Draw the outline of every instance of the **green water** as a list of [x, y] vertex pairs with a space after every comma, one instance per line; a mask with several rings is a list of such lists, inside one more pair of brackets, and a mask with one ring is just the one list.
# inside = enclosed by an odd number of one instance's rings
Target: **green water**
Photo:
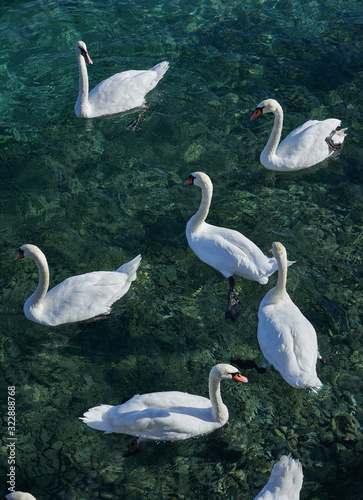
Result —
[[[304, 473], [301, 500], [362, 499], [362, 326], [361, 322], [362, 174], [362, 7], [360, 1], [145, 1], [48, 1], [0, 2], [0, 155], [1, 250], [0, 303], [2, 419], [6, 429], [7, 386], [16, 386], [16, 489], [31, 492], [38, 499], [253, 499], [266, 483], [274, 462], [290, 452], [301, 461]], [[266, 287], [237, 277], [236, 284], [244, 309], [236, 323], [224, 321], [228, 284], [221, 274], [200, 261], [189, 248], [185, 236], [186, 223], [199, 207], [201, 190], [183, 185], [191, 171], [205, 171], [215, 184], [209, 222], [241, 231], [267, 253], [273, 241], [282, 241], [295, 265], [288, 270], [288, 293], [316, 328], [320, 352], [324, 356], [339, 348], [342, 353], [317, 371], [325, 387], [318, 395], [290, 388], [273, 368], [264, 375], [248, 371], [249, 384], [223, 383], [222, 396], [230, 411], [229, 424], [209, 436], [178, 443], [142, 443], [142, 453], [124, 459], [131, 442], [130, 435], [104, 434], [86, 426], [78, 419], [87, 409], [100, 403], [117, 404], [136, 393], [177, 390], [208, 396], [208, 374], [213, 365], [238, 356], [263, 361], [257, 341], [257, 311], [264, 294], [277, 282], [274, 274]], [[38, 244], [49, 260], [52, 287], [69, 276], [97, 270], [112, 270], [141, 253], [143, 262], [128, 294], [113, 306], [113, 315], [91, 327], [81, 323], [49, 328], [27, 321], [21, 307], [37, 285], [38, 273], [32, 261], [16, 262], [17, 250], [24, 243]], [[283, 135], [308, 119], [340, 118], [349, 132], [342, 151], [327, 162], [300, 172], [272, 172], [259, 165], [259, 155], [272, 129], [272, 115], [250, 122], [255, 106], [268, 96], [277, 99], [286, 111]], [[78, 71], [73, 43], [84, 39], [94, 63], [89, 70], [90, 86], [124, 69], [146, 69], [165, 59], [171, 63], [168, 73], [146, 99], [150, 109], [134, 133], [124, 128], [141, 110], [90, 120], [77, 119], [73, 110], [78, 91]], [[6, 430], [2, 435], [2, 485], [9, 470]]]

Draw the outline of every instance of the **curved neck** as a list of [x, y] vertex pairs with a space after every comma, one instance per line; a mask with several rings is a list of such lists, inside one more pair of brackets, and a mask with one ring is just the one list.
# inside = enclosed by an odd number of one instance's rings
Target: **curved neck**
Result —
[[80, 110], [87, 104], [88, 100], [89, 87], [88, 74], [85, 59], [81, 54], [77, 54], [78, 63], [79, 69], [79, 91], [77, 100], [75, 105], [76, 109]]
[[273, 128], [268, 141], [265, 147], [262, 152], [262, 154], [268, 157], [272, 156], [276, 154], [276, 150], [278, 146], [280, 141], [283, 123], [283, 111], [281, 106], [277, 103], [275, 110], [273, 111], [274, 117], [274, 123]]
[[213, 193], [213, 185], [209, 179], [204, 181], [201, 187], [202, 191], [202, 198], [199, 209], [194, 216], [192, 216], [188, 224], [192, 225], [191, 226], [191, 230], [195, 229], [204, 222], [208, 215], [212, 197]]
[[43, 253], [32, 257], [37, 266], [39, 274], [39, 282], [37, 288], [34, 292], [29, 299], [30, 305], [37, 306], [42, 302], [48, 290], [49, 286], [49, 270], [48, 266], [47, 261]]
[[277, 301], [282, 299], [286, 293], [287, 271], [287, 257], [286, 253], [277, 253], [276, 259], [278, 266], [278, 279], [275, 288], [271, 290], [270, 295], [270, 300]]
[[212, 377], [209, 380], [209, 394], [210, 400], [212, 404], [213, 410], [213, 416], [216, 422], [223, 424], [227, 422], [229, 414], [228, 415], [228, 410], [226, 406], [223, 402], [221, 397], [220, 388], [220, 380]]

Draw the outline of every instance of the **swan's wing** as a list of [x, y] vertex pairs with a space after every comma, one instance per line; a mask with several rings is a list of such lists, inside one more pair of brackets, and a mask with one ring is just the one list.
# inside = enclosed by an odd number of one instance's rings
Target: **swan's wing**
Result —
[[303, 482], [303, 475], [301, 463], [297, 460], [292, 459], [291, 456], [284, 455], [274, 466], [269, 479], [267, 483], [260, 493], [256, 496], [254, 500], [299, 500], [300, 496], [300, 492]]
[[120, 412], [126, 412], [140, 410], [144, 410], [150, 408], [178, 408], [186, 406], [200, 408], [209, 408], [211, 404], [210, 400], [204, 397], [179, 391], [163, 391], [165, 392], [146, 393], [148, 394], [137, 395], [130, 399], [122, 405], [120, 405]]
[[101, 82], [89, 92], [88, 98], [90, 105], [94, 111], [99, 111], [105, 114], [107, 110], [111, 113], [119, 112], [144, 105], [144, 98], [147, 93], [155, 87], [169, 66], [167, 63], [164, 73], [157, 69], [159, 65], [149, 70], [131, 70], [118, 73]]
[[268, 259], [262, 252], [253, 242], [237, 231], [204, 223], [200, 229], [196, 232], [187, 236], [189, 244], [192, 249], [200, 259], [218, 270], [226, 277], [233, 275], [239, 275], [251, 280], [255, 280], [263, 283], [267, 283], [269, 275], [277, 269], [277, 265], [275, 259]]
[[127, 274], [114, 271], [98, 271], [68, 278], [47, 293], [40, 308], [43, 317], [49, 325], [55, 325], [63, 323], [79, 321], [89, 319], [98, 315], [106, 314], [110, 312], [110, 306], [127, 292], [130, 287], [132, 281]]
[[281, 374], [285, 378], [304, 378], [304, 374], [310, 374], [315, 373], [315, 368], [318, 355], [318, 351], [316, 333], [312, 325], [302, 314], [295, 304], [289, 298], [276, 304], [266, 304], [262, 300], [258, 315], [259, 319], [258, 330], [258, 340], [264, 356]]
[[[107, 432], [122, 432], [146, 439], [168, 440], [172, 441], [208, 433], [218, 427], [213, 417], [213, 411], [210, 401], [205, 397], [174, 391], [176, 392], [160, 392], [136, 396], [122, 405], [112, 408], [108, 413], [107, 419], [109, 423]], [[141, 402], [144, 409], [135, 408]]]
[[279, 157], [289, 159], [289, 156], [294, 157], [304, 155], [317, 155], [322, 160], [331, 152], [325, 140], [330, 135], [332, 131], [339, 127], [341, 123], [340, 120], [332, 118], [323, 121], [311, 120], [306, 122], [289, 133], [277, 148], [276, 153]]

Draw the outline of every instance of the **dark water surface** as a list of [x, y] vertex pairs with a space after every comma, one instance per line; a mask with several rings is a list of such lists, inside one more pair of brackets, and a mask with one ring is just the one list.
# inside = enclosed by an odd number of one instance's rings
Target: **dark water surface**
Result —
[[[1, 2], [0, 45], [1, 237], [0, 314], [3, 423], [7, 429], [7, 386], [16, 386], [16, 489], [31, 492], [39, 499], [253, 499], [266, 483], [274, 462], [289, 452], [302, 462], [304, 477], [301, 500], [362, 499], [362, 287], [362, 74], [362, 6], [360, 1], [256, 1], [115, 1], [49, 1]], [[89, 428], [78, 419], [87, 409], [100, 403], [117, 404], [136, 393], [177, 390], [208, 396], [208, 374], [213, 365], [238, 356], [263, 361], [256, 336], [258, 307], [264, 295], [277, 282], [274, 274], [266, 287], [237, 277], [237, 291], [244, 305], [237, 323], [224, 321], [228, 280], [194, 256], [185, 239], [185, 225], [199, 206], [201, 190], [183, 185], [190, 172], [205, 171], [215, 184], [209, 222], [241, 231], [267, 253], [273, 241], [282, 241], [295, 265], [288, 270], [288, 293], [316, 328], [320, 352], [324, 356], [338, 348], [342, 354], [317, 369], [324, 386], [319, 394], [291, 388], [272, 367], [264, 376], [248, 371], [249, 384], [223, 383], [222, 396], [230, 411], [229, 424], [209, 436], [178, 443], [142, 443], [142, 453], [124, 459], [131, 436], [103, 433]], [[143, 262], [128, 294], [115, 304], [112, 315], [91, 327], [81, 323], [49, 328], [27, 321], [21, 308], [36, 287], [38, 274], [33, 261], [15, 261], [18, 247], [26, 242], [38, 245], [49, 259], [51, 287], [70, 276], [96, 270], [112, 270], [141, 253]], [[255, 106], [268, 96], [278, 100], [286, 112], [283, 135], [308, 119], [340, 118], [349, 132], [342, 151], [327, 162], [300, 172], [268, 172], [258, 161], [272, 128], [272, 115], [250, 122]], [[141, 110], [90, 120], [77, 119], [73, 110], [78, 91], [78, 69], [73, 47], [77, 40], [85, 40], [94, 64], [89, 70], [91, 88], [104, 78], [124, 69], [146, 69], [165, 59], [171, 63], [167, 75], [146, 98], [150, 109], [134, 133], [124, 128]], [[2, 435], [2, 479], [9, 473], [8, 433]]]

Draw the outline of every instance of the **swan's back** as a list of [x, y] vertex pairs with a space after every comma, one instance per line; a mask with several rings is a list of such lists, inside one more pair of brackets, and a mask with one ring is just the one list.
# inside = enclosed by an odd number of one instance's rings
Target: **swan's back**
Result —
[[[309, 120], [289, 133], [283, 141], [279, 145], [276, 151], [276, 155], [284, 159], [286, 164], [290, 164], [290, 168], [295, 167], [296, 169], [309, 167], [322, 161], [335, 152], [328, 145], [325, 140], [329, 137], [332, 131], [337, 129], [341, 125], [341, 121], [334, 118], [321, 121], [315, 120]], [[343, 136], [335, 139], [339, 142], [343, 142], [344, 138], [344, 133]]]
[[267, 361], [277, 369], [285, 380], [291, 385], [298, 388], [311, 387], [318, 387], [322, 385], [316, 373], [316, 363], [319, 356], [317, 340], [315, 329], [293, 302], [286, 291], [282, 300], [275, 302], [271, 299], [274, 293], [274, 288], [266, 294], [260, 305], [258, 313], [259, 318], [257, 335], [261, 350]]
[[192, 233], [188, 224], [186, 234], [189, 245], [195, 254], [204, 262], [218, 270], [226, 277], [234, 275], [243, 277], [247, 279], [257, 281], [262, 284], [266, 284], [270, 275], [277, 270], [277, 264], [275, 258], [269, 258], [250, 240], [238, 231], [232, 229], [215, 226], [205, 222], [198, 227], [198, 230]]
[[163, 61], [149, 70], [130, 70], [118, 73], [104, 80], [91, 90], [88, 95], [88, 104], [92, 109], [92, 114], [112, 114], [125, 111], [145, 104], [145, 95], [153, 89], [169, 68], [169, 62]]
[[269, 481], [259, 494], [255, 498], [254, 500], [299, 500], [303, 481], [303, 473], [301, 464], [298, 460], [294, 460], [290, 455], [288, 456], [284, 455], [273, 467]]
[[135, 396], [123, 404], [116, 406], [102, 405], [88, 410], [82, 419], [86, 424], [95, 429], [102, 430], [106, 433], [123, 433], [135, 436], [142, 439], [175, 441], [209, 433], [223, 425], [215, 421], [210, 400], [204, 397], [176, 391], [166, 391]]
[[115, 271], [97, 271], [71, 277], [65, 280], [47, 292], [42, 302], [35, 307], [31, 307], [32, 295], [26, 302], [24, 306], [25, 315], [30, 319], [39, 323], [51, 326], [78, 321], [83, 321], [99, 315], [110, 314], [112, 304], [126, 294], [135, 278], [141, 259], [141, 254]]

